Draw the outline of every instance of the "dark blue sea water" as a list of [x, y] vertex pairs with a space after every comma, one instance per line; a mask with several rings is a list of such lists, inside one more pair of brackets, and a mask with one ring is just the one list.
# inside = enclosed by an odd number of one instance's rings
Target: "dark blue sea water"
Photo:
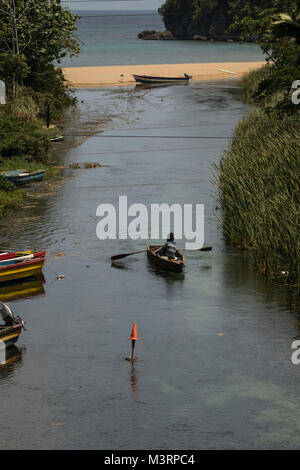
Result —
[[77, 36], [81, 43], [81, 54], [76, 58], [68, 59], [63, 62], [63, 66], [91, 66], [175, 63], [192, 63], [257, 61], [262, 60], [262, 54], [260, 48], [254, 44], [245, 44], [221, 42], [207, 42], [187, 40], [165, 41], [144, 41], [137, 38], [138, 33], [144, 30], [164, 30], [165, 28], [160, 16], [156, 11], [101, 11], [82, 11], [77, 13], [81, 15], [78, 25]]

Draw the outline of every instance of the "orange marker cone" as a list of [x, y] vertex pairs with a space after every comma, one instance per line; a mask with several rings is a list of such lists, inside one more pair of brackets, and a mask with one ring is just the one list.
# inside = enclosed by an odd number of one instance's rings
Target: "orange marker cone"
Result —
[[134, 361], [134, 357], [135, 341], [139, 339], [137, 335], [137, 327], [136, 322], [134, 322], [132, 330], [131, 335], [128, 339], [132, 341], [132, 350], [131, 359], [132, 363]]
[[137, 328], [136, 321], [133, 325], [132, 331], [131, 334], [131, 336], [127, 339], [132, 340], [137, 340], [139, 339], [137, 335]]

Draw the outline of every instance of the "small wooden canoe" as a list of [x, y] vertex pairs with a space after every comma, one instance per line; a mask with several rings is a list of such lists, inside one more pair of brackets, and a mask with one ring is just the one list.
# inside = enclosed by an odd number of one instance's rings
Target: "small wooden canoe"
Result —
[[184, 269], [185, 263], [185, 258], [183, 254], [178, 249], [176, 252], [176, 259], [171, 260], [164, 256], [162, 252], [164, 247], [159, 245], [147, 245], [147, 255], [149, 260], [154, 264], [168, 271], [176, 273], [182, 273]]
[[183, 74], [185, 75], [181, 77], [168, 77], [158, 76], [138, 75], [133, 75], [134, 78], [136, 82], [145, 84], [168, 83], [173, 83], [171, 84], [178, 83], [188, 83], [189, 81], [192, 77], [187, 74]]
[[45, 261], [45, 257], [37, 257], [39, 258], [34, 258], [27, 261], [27, 260], [11, 265], [0, 267], [0, 282], [5, 282], [23, 278], [34, 276], [41, 273]]

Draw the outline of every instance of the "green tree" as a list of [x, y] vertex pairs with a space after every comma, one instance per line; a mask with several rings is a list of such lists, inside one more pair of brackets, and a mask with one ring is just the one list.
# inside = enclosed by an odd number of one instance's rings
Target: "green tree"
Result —
[[230, 30], [238, 32], [242, 41], [247, 40], [254, 41], [264, 45], [270, 45], [274, 39], [272, 35], [272, 24], [275, 17], [282, 12], [292, 15], [295, 13], [296, 5], [296, 0], [250, 0], [246, 1], [242, 0], [233, 0], [229, 1], [231, 22]]
[[[40, 89], [48, 90], [49, 84], [49, 79], [53, 80], [54, 64], [54, 60], [58, 65], [66, 55], [72, 56], [79, 53], [79, 43], [74, 34], [76, 27], [77, 16], [61, 5], [61, 0], [0, 0], [0, 54], [2, 54], [2, 63], [10, 58], [11, 63], [19, 64], [22, 55], [22, 64], [27, 66], [27, 74], [19, 74], [12, 72], [10, 78], [14, 95], [21, 76], [24, 83], [33, 86], [38, 85]], [[63, 85], [62, 76], [58, 72], [56, 78], [57, 83]], [[13, 70], [10, 66], [6, 70]], [[2, 64], [2, 70], [6, 69]], [[5, 76], [6, 80], [10, 77]]]
[[300, 0], [298, 0], [295, 9], [295, 18], [286, 13], [279, 13], [278, 18], [273, 22], [272, 27], [272, 32], [275, 37], [280, 38], [288, 37], [289, 38], [295, 38], [296, 44], [300, 44]]
[[0, 54], [0, 77], [6, 82], [7, 86], [8, 92], [11, 96], [15, 97], [17, 93], [17, 84], [22, 83], [28, 74], [29, 70], [25, 56], [22, 54], [16, 54], [14, 55], [7, 52]]

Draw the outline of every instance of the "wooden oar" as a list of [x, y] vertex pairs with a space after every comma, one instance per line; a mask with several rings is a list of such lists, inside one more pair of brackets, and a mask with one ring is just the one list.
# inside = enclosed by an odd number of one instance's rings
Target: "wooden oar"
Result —
[[138, 251], [125, 254], [121, 254], [113, 256], [111, 258], [112, 261], [115, 260], [121, 259], [132, 255], [148, 251], [146, 250], [140, 250], [142, 251]]

